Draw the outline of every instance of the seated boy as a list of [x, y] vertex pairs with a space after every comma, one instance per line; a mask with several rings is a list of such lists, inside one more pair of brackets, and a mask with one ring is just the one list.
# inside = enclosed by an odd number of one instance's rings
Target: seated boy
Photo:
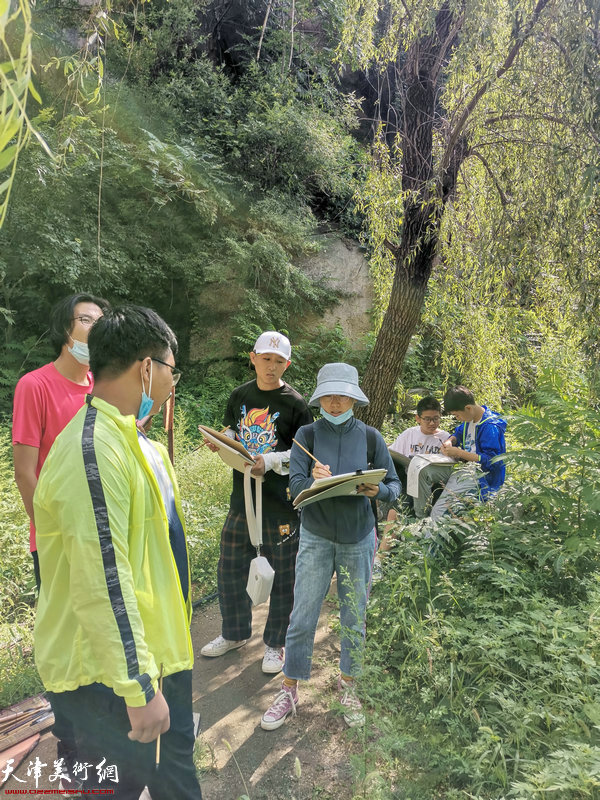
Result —
[[[425, 396], [418, 402], [416, 410], [416, 420], [418, 424], [403, 431], [389, 447], [390, 452], [404, 491], [399, 501], [407, 510], [412, 509], [416, 517], [420, 519], [426, 516], [435, 487], [446, 481], [450, 473], [451, 465], [432, 464], [419, 471], [418, 488], [418, 497], [414, 498], [406, 494], [407, 472], [411, 459], [417, 455], [439, 454], [443, 444], [451, 435], [438, 427], [441, 417], [441, 404], [434, 396]], [[394, 522], [398, 518], [395, 506], [381, 508], [387, 523]], [[383, 528], [384, 532], [379, 550], [383, 554], [391, 548], [391, 542], [386, 533], [387, 524]]]
[[[441, 416], [441, 403], [434, 397], [428, 396], [423, 398], [417, 403], [416, 418], [418, 425], [407, 429], [399, 435], [389, 449], [404, 487], [406, 487], [406, 474], [412, 458], [417, 455], [440, 454], [443, 443], [451, 436], [448, 432], [438, 428]], [[419, 488], [418, 497], [413, 499], [414, 514], [418, 518], [423, 518], [426, 514], [426, 510], [434, 485], [448, 477], [448, 467], [433, 464], [419, 472]]]
[[460, 422], [452, 435], [442, 446], [441, 452], [464, 463], [453, 471], [444, 490], [432, 509], [431, 517], [434, 522], [450, 511], [451, 506], [467, 497], [484, 501], [501, 487], [505, 479], [505, 465], [503, 460], [492, 462], [495, 457], [506, 452], [505, 439], [506, 421], [488, 408], [476, 403], [472, 392], [463, 386], [455, 386], [448, 390], [444, 396], [444, 409]]

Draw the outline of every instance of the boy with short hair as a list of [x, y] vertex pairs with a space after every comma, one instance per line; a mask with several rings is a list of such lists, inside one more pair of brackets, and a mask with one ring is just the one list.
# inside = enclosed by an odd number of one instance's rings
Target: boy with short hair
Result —
[[485, 501], [503, 485], [505, 478], [505, 467], [504, 460], [493, 461], [494, 458], [506, 452], [505, 437], [506, 421], [487, 407], [476, 403], [472, 392], [464, 386], [454, 386], [448, 390], [444, 396], [444, 409], [460, 422], [452, 435], [442, 446], [442, 453], [465, 463], [462, 467], [454, 470], [448, 481], [444, 490], [432, 509], [431, 518], [435, 522], [448, 512], [452, 503], [464, 497], [472, 497]]
[[[275, 573], [270, 599], [269, 612], [263, 636], [265, 647], [262, 669], [265, 673], [278, 673], [283, 667], [285, 638], [293, 603], [295, 564], [298, 545], [298, 515], [293, 509], [288, 487], [289, 462], [292, 440], [301, 426], [311, 423], [313, 418], [303, 397], [281, 379], [291, 362], [291, 346], [288, 338], [279, 332], [267, 331], [259, 336], [249, 356], [257, 377], [233, 390], [229, 399], [224, 418], [228, 436], [239, 441], [256, 461], [250, 473], [265, 476], [262, 489], [263, 539], [261, 554], [267, 558]], [[244, 645], [251, 634], [252, 617], [251, 602], [246, 589], [250, 563], [257, 553], [250, 540], [246, 519], [242, 473], [234, 470], [229, 512], [222, 530], [220, 557], [217, 570], [219, 601], [222, 618], [222, 634], [201, 649], [201, 655], [217, 657]]]
[[[442, 411], [440, 402], [432, 395], [421, 398], [416, 406], [416, 420], [418, 424], [403, 431], [389, 447], [397, 472], [405, 493], [407, 482], [407, 472], [412, 458], [417, 455], [440, 454], [443, 443], [451, 436], [448, 432], [438, 428]], [[400, 501], [408, 512], [411, 508], [418, 519], [425, 517], [435, 488], [441, 489], [440, 482], [447, 480], [452, 465], [438, 464], [431, 464], [419, 471], [418, 497], [413, 497], [403, 494]], [[380, 555], [390, 550], [393, 539], [385, 533], [381, 541], [375, 564], [374, 578], [378, 579], [381, 574]], [[393, 523], [397, 518], [397, 503], [390, 507], [385, 506], [381, 509], [386, 518], [386, 523]]]
[[94, 324], [109, 307], [107, 301], [87, 293], [77, 293], [64, 298], [53, 306], [50, 318], [50, 341], [55, 352], [55, 360], [22, 376], [16, 386], [14, 397], [12, 437], [15, 479], [30, 521], [30, 549], [33, 560], [36, 583], [39, 592], [40, 578], [33, 515], [33, 497], [40, 471], [56, 437], [84, 404], [86, 395], [93, 391], [93, 378], [89, 368], [88, 335]]
[[[113, 791], [98, 786], [107, 778], [99, 764], [111, 771], [115, 796], [122, 800], [137, 800], [146, 785], [154, 800], [202, 800], [193, 760], [194, 728], [192, 705], [193, 648], [190, 634], [191, 610], [190, 576], [183, 514], [176, 480], [166, 449], [148, 439], [136, 426], [136, 420], [159, 411], [182, 373], [174, 366], [178, 343], [170, 327], [151, 309], [132, 305], [108, 310], [92, 326], [89, 338], [90, 366], [95, 379], [94, 392], [57, 437], [41, 471], [33, 499], [42, 579], [35, 629], [35, 661], [55, 713], [71, 722], [79, 763], [91, 794]], [[61, 755], [53, 764], [65, 792], [74, 793]], [[160, 736], [160, 770], [156, 740]], [[77, 774], [74, 763], [67, 764], [72, 773]]]
[[[440, 402], [433, 396], [425, 396], [418, 402], [416, 410], [416, 419], [418, 425], [407, 429], [400, 434], [389, 448], [404, 486], [406, 486], [406, 479], [407, 469], [412, 458], [417, 455], [440, 454], [443, 443], [451, 436], [448, 432], [438, 428], [441, 417], [442, 411]], [[448, 465], [431, 464], [419, 472], [419, 488], [418, 497], [412, 498], [415, 516], [420, 519], [425, 516], [434, 486], [448, 477]]]

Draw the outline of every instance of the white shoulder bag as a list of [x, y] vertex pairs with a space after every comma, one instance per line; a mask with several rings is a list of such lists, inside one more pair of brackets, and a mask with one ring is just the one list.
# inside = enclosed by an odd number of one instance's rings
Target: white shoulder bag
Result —
[[[252, 465], [248, 464], [244, 466], [244, 495], [246, 516], [250, 540], [257, 550], [257, 556], [251, 561], [246, 589], [249, 596], [255, 606], [265, 602], [269, 598], [273, 584], [274, 576], [274, 571], [266, 558], [260, 555], [260, 548], [262, 544], [262, 489], [263, 477], [259, 476], [251, 476]], [[252, 505], [251, 477], [254, 477], [256, 484], [256, 510]]]

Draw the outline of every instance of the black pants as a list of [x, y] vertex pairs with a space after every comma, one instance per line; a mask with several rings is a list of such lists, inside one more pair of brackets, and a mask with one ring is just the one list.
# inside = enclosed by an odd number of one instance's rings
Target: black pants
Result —
[[[246, 589], [250, 563], [256, 555], [256, 549], [250, 542], [245, 514], [230, 510], [221, 533], [220, 556], [217, 571], [219, 598], [222, 621], [222, 634], [224, 638], [235, 641], [250, 638], [252, 629], [252, 603]], [[296, 555], [299, 541], [299, 521], [296, 513], [278, 518], [263, 517], [261, 555], [265, 556], [276, 573], [270, 597], [268, 615], [263, 636], [264, 643], [271, 647], [283, 647], [293, 605]]]
[[184, 671], [164, 678], [163, 692], [170, 709], [170, 730], [161, 735], [160, 766], [155, 768], [156, 742], [147, 744], [131, 741], [127, 735], [131, 728], [124, 700], [107, 687], [97, 683], [64, 693], [48, 693], [52, 706], [71, 721], [75, 733], [79, 765], [86, 765], [86, 771], [71, 767], [70, 772], [82, 780], [84, 789], [114, 789], [113, 797], [122, 800], [137, 800], [147, 784], [153, 800], [201, 800], [201, 792], [193, 762], [194, 735], [192, 711], [191, 671]]

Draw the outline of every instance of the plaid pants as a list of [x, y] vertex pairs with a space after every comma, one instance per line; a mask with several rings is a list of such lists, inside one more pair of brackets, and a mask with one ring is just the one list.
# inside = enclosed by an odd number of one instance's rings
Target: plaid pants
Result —
[[[222, 619], [222, 634], [224, 638], [237, 641], [251, 637], [252, 621], [252, 604], [246, 590], [250, 562], [256, 555], [256, 549], [250, 542], [245, 514], [230, 510], [224, 524], [221, 535], [220, 556], [217, 569], [219, 600]], [[275, 572], [274, 581], [270, 598], [269, 612], [263, 636], [266, 645], [272, 647], [283, 647], [293, 604], [295, 566], [299, 537], [299, 518], [295, 513], [284, 519], [263, 518], [261, 555], [265, 556]], [[280, 533], [280, 525], [289, 525], [289, 535]]]

